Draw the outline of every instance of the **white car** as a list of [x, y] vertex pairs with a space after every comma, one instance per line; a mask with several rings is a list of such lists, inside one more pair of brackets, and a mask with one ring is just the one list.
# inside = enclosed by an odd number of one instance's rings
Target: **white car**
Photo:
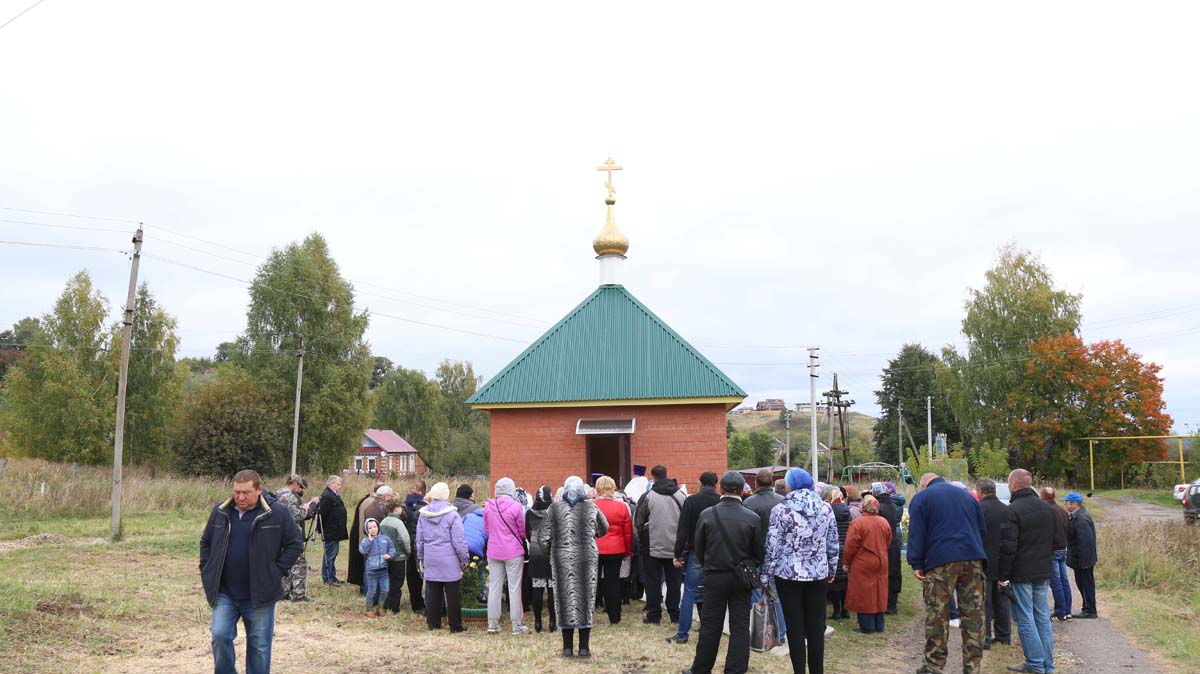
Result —
[[1173, 498], [1178, 501], [1182, 501], [1190, 485], [1200, 484], [1200, 478], [1199, 478], [1191, 483], [1179, 484], [1175, 485], [1173, 494]]

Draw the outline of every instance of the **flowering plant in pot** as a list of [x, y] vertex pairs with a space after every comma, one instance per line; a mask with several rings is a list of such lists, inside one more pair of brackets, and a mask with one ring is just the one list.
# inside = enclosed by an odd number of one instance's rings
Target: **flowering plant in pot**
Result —
[[473, 554], [468, 565], [464, 570], [461, 583], [462, 615], [464, 620], [478, 621], [487, 619], [487, 566], [486, 561]]

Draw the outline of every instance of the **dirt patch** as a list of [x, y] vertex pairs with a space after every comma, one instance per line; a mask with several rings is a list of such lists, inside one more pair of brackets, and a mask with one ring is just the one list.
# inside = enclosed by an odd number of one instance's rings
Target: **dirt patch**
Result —
[[13, 550], [24, 549], [47, 545], [61, 545], [73, 543], [71, 538], [58, 534], [37, 534], [20, 539], [9, 541], [0, 541], [0, 553]]
[[43, 600], [36, 603], [35, 610], [41, 613], [55, 616], [78, 617], [94, 613], [95, 609], [80, 594], [69, 594], [53, 600]]

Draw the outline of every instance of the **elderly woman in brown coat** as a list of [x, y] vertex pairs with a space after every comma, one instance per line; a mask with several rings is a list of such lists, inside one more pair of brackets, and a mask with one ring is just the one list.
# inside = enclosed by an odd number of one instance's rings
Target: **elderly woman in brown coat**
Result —
[[859, 626], [857, 631], [864, 633], [884, 632], [884, 618], [888, 602], [888, 550], [892, 537], [892, 529], [889, 523], [879, 515], [879, 503], [873, 496], [867, 496], [862, 501], [863, 515], [851, 522], [846, 538], [843, 561], [849, 576], [845, 609], [857, 612]]

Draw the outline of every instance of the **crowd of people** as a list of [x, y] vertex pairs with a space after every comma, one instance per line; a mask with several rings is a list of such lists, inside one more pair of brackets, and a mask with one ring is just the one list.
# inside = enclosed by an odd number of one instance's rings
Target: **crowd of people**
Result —
[[276, 601], [307, 601], [307, 563], [303, 557], [306, 520], [323, 541], [322, 582], [334, 587], [344, 584], [334, 573], [341, 540], [349, 540], [346, 582], [358, 586], [371, 619], [399, 612], [406, 584], [411, 611], [423, 614], [428, 628], [463, 632], [462, 585], [464, 571], [486, 559], [487, 632], [500, 634], [505, 600], [511, 635], [526, 634], [525, 615], [532, 612], [534, 632], [561, 631], [563, 657], [589, 659], [596, 609], [603, 608], [609, 624], [620, 624], [624, 606], [644, 595], [643, 624], [673, 623], [668, 644], [688, 644], [695, 611], [700, 615], [699, 635], [687, 674], [710, 674], [724, 633], [730, 634], [724, 672], [748, 671], [751, 609], [767, 598], [795, 672], [823, 673], [827, 623], [856, 615], [859, 634], [883, 633], [887, 614], [895, 614], [902, 582], [901, 557], [902, 522], [908, 521], [907, 561], [924, 588], [926, 640], [921, 674], [942, 674], [952, 624], [962, 629], [964, 673], [978, 674], [983, 652], [994, 643], [1011, 644], [1011, 616], [1015, 616], [1026, 661], [1013, 672], [1054, 672], [1049, 605], [1051, 584], [1058, 619], [1070, 620], [1070, 589], [1058, 561], [1072, 567], [1085, 603], [1079, 617], [1095, 617], [1095, 530], [1079, 495], [1071, 492], [1059, 507], [1052, 489], [1034, 493], [1030, 473], [1018, 469], [1009, 476], [1011, 506], [997, 500], [994, 481], [981, 478], [972, 492], [928, 473], [904, 515], [906, 499], [891, 482], [875, 482], [867, 489], [818, 484], [806, 470], [792, 468], [780, 479], [768, 469], [757, 473], [753, 489], [738, 472], [700, 474], [696, 493], [688, 495], [661, 465], [619, 488], [612, 476], [597, 476], [592, 487], [573, 475], [560, 487], [540, 486], [530, 495], [505, 476], [495, 481], [493, 497], [480, 506], [469, 483], [458, 486], [452, 500], [449, 484], [416, 482], [404, 497], [382, 483], [356, 504], [352, 518], [341, 496], [342, 478], [331, 476], [320, 496], [305, 501], [306, 480], [294, 475], [275, 494], [262, 489], [260, 476], [247, 470], [235, 475], [233, 496], [214, 508], [201, 540], [201, 575], [213, 615], [211, 632], [216, 673], [235, 672], [233, 642], [239, 618], [246, 625], [247, 674], [268, 673]]

